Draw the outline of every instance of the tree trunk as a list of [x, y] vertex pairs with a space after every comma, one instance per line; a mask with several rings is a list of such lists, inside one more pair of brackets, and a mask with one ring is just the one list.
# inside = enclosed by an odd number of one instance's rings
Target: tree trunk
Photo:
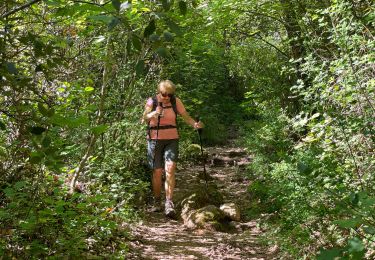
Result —
[[[96, 125], [100, 125], [103, 121], [104, 109], [106, 96], [106, 92], [109, 84], [111, 71], [112, 67], [111, 64], [111, 60], [112, 60], [110, 47], [112, 39], [112, 37], [110, 33], [106, 45], [106, 53], [104, 66], [102, 83], [100, 93], [100, 98], [98, 110], [97, 114]], [[74, 173], [70, 183], [70, 188], [69, 193], [73, 195], [77, 180], [80, 175], [90, 156], [94, 146], [98, 137], [96, 134], [92, 133], [85, 153], [80, 162]]]

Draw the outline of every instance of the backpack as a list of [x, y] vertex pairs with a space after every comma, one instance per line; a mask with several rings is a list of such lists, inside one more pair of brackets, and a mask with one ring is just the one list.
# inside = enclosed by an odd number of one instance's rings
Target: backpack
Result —
[[[174, 95], [170, 98], [171, 106], [162, 107], [165, 108], [163, 109], [172, 107], [173, 110], [175, 114], [175, 124], [174, 126], [172, 125], [158, 126], [150, 127], [150, 122], [148, 122], [148, 136], [151, 137], [151, 130], [153, 130], [158, 129], [156, 130], [162, 129], [177, 128], [177, 116], [178, 114], [176, 102], [176, 98]], [[155, 111], [158, 104], [158, 101], [156, 96], [155, 95], [152, 99], [153, 103], [151, 112], [152, 111]]]

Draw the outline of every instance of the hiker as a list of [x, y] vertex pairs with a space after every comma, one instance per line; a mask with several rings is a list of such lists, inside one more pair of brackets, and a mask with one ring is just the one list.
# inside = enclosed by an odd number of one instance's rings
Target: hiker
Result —
[[175, 177], [176, 165], [178, 158], [178, 141], [179, 137], [176, 122], [177, 114], [181, 115], [185, 122], [196, 129], [203, 128], [203, 122], [197, 122], [189, 116], [181, 100], [175, 96], [176, 87], [172, 81], [168, 80], [160, 81], [157, 89], [158, 93], [155, 97], [150, 97], [147, 101], [143, 115], [143, 120], [148, 123], [148, 131], [147, 138], [148, 146], [147, 150], [148, 158], [148, 164], [153, 171], [152, 182], [153, 193], [154, 197], [153, 204], [151, 211], [158, 212], [162, 211], [161, 202], [161, 197], [162, 175], [164, 170], [166, 175], [166, 179], [164, 184], [166, 196], [165, 207], [165, 215], [169, 217], [175, 217], [175, 213], [173, 201], [173, 195], [175, 184]]

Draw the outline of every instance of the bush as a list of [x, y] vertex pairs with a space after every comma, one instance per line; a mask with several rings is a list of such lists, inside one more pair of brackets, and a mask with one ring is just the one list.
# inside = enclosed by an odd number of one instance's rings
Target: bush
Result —
[[[114, 210], [115, 201], [107, 194], [92, 194], [88, 195], [77, 193], [70, 198], [62, 182], [56, 177], [50, 175], [45, 178], [40, 178], [37, 183], [22, 181], [6, 187], [3, 191], [5, 196], [6, 206], [1, 209], [0, 214], [1, 221], [9, 234], [2, 237], [0, 241], [2, 255], [11, 258], [44, 258], [49, 256], [78, 258], [90, 255], [109, 257], [125, 255], [127, 250], [126, 241], [128, 237], [127, 231], [119, 225], [123, 221], [129, 221], [129, 209], [121, 208]], [[17, 207], [17, 212], [13, 209]]]

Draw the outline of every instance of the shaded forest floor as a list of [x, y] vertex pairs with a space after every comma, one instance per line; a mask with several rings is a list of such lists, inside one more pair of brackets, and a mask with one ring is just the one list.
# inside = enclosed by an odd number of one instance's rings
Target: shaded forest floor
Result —
[[[135, 239], [131, 244], [132, 250], [129, 259], [277, 259], [276, 255], [277, 247], [273, 246], [267, 248], [258, 241], [262, 231], [257, 226], [257, 219], [249, 219], [244, 213], [249, 206], [250, 198], [247, 189], [251, 181], [243, 173], [246, 166], [251, 160], [244, 149], [236, 147], [233, 143], [220, 147], [210, 147], [204, 150], [209, 154], [206, 166], [208, 175], [212, 177], [212, 181], [216, 183], [224, 197], [224, 202], [234, 202], [241, 208], [241, 222], [231, 222], [232, 228], [230, 232], [221, 232], [203, 229], [195, 230], [188, 230], [181, 219], [175, 220], [167, 219], [163, 213], [146, 213], [145, 219], [132, 228], [132, 233]], [[196, 187], [205, 188], [205, 183], [203, 179], [198, 177], [203, 175], [203, 167], [200, 162], [193, 165], [180, 166], [176, 174], [175, 204], [178, 210], [180, 202]]]

